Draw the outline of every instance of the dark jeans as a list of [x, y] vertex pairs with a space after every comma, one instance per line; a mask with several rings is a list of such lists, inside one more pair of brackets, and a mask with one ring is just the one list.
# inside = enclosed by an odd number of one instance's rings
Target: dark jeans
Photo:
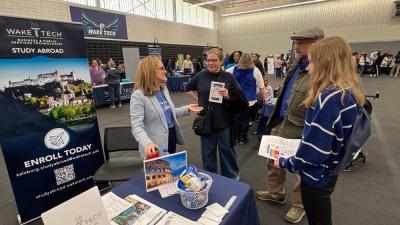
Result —
[[171, 127], [173, 128], [169, 128], [168, 139], [168, 152], [171, 154], [176, 152], [176, 146], [177, 142], [176, 135], [175, 127]]
[[275, 68], [275, 73], [276, 77], [278, 77], [282, 78], [282, 68]]
[[307, 217], [309, 225], [332, 225], [331, 210], [332, 212], [331, 205], [331, 195], [334, 190], [338, 176], [334, 176], [331, 180], [325, 187], [321, 188], [316, 188], [312, 187], [305, 183], [306, 182], [301, 181], [301, 195], [304, 207]]
[[236, 120], [236, 132], [238, 136], [237, 138], [247, 138], [247, 136], [249, 129], [249, 123], [250, 119], [254, 119], [253, 118], [254, 113], [257, 113], [257, 104], [253, 104], [255, 105], [246, 108], [242, 108], [240, 112], [240, 113], [237, 114], [235, 118]]
[[121, 103], [120, 85], [121, 84], [108, 84], [108, 89], [110, 97], [111, 105], [115, 105], [115, 98], [117, 98], [118, 103]]
[[365, 68], [365, 65], [360, 65], [360, 75], [363, 76]]
[[233, 147], [230, 142], [230, 132], [229, 128], [223, 128], [221, 129], [213, 130], [212, 134], [200, 136], [201, 146], [201, 152], [203, 164], [203, 169], [210, 172], [217, 173], [217, 145], [218, 147], [219, 157], [220, 159], [221, 175], [231, 178], [235, 178], [239, 176], [239, 168], [237, 160], [237, 155]]

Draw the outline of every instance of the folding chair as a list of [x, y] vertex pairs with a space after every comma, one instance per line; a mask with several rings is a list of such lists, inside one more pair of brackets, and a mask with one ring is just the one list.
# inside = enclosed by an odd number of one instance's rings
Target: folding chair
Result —
[[113, 182], [124, 181], [129, 179], [138, 173], [143, 169], [143, 160], [138, 153], [139, 147], [137, 142], [132, 135], [130, 126], [116, 126], [114, 127], [105, 127], [104, 134], [104, 152], [105, 162], [96, 172], [93, 178], [94, 182], [102, 182], [100, 181]]

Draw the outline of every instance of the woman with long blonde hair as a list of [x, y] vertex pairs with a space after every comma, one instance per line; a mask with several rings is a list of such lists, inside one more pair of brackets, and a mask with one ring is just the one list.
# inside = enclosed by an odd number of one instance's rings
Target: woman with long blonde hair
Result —
[[[143, 158], [150, 155], [163, 148], [168, 148], [168, 153], [174, 153], [176, 150], [176, 144], [183, 144], [183, 136], [178, 122], [176, 118], [188, 115], [192, 112], [198, 112], [202, 109], [196, 104], [191, 104], [179, 108], [175, 108], [165, 84], [167, 80], [165, 68], [161, 61], [155, 56], [148, 56], [140, 61], [137, 68], [135, 76], [135, 90], [131, 95], [130, 109], [132, 133], [139, 144], [139, 152]], [[162, 156], [163, 151], [160, 151]]]
[[343, 145], [349, 137], [357, 112], [357, 106], [362, 106], [366, 100], [360, 89], [360, 85], [352, 63], [352, 52], [346, 41], [340, 37], [329, 37], [316, 43], [310, 48], [308, 57], [309, 63], [307, 68], [312, 77], [313, 82], [308, 95], [303, 104], [308, 108], [306, 119], [301, 142], [296, 155], [287, 159], [279, 158], [279, 166], [287, 169], [292, 172], [299, 172], [301, 177], [301, 193], [304, 207], [308, 219], [309, 225], [328, 225], [332, 224], [331, 213], [331, 195], [337, 182], [337, 176], [330, 175], [329, 171], [335, 168], [344, 155], [344, 150]]

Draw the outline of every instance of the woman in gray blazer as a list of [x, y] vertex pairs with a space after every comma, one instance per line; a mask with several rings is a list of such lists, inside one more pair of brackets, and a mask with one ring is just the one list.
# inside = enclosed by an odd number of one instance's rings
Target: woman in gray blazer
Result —
[[[183, 144], [183, 136], [178, 122], [176, 118], [188, 115], [192, 112], [199, 112], [202, 108], [195, 104], [190, 104], [176, 109], [164, 84], [167, 80], [165, 68], [160, 60], [155, 56], [148, 56], [139, 62], [135, 76], [135, 90], [132, 94], [130, 104], [130, 110], [132, 133], [139, 144], [139, 150], [142, 158], [146, 158], [149, 155], [153, 154], [158, 150], [168, 148], [168, 153], [174, 153], [176, 150], [176, 144]], [[164, 151], [159, 151], [161, 156]]]

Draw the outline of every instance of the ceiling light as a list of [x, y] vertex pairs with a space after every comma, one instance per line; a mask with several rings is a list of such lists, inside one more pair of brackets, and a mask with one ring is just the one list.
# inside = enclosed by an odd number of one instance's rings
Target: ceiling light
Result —
[[247, 11], [233, 13], [225, 14], [222, 15], [223, 17], [237, 15], [251, 13], [257, 12], [266, 11], [277, 9], [292, 7], [297, 6], [311, 4], [323, 2], [328, 0], [313, 0], [311, 1], [296, 3], [289, 4], [277, 6], [264, 8], [251, 10]]
[[211, 4], [219, 2], [221, 2], [224, 0], [211, 0], [213, 1], [209, 1], [195, 4], [190, 5], [189, 7], [201, 6], [204, 5]]

